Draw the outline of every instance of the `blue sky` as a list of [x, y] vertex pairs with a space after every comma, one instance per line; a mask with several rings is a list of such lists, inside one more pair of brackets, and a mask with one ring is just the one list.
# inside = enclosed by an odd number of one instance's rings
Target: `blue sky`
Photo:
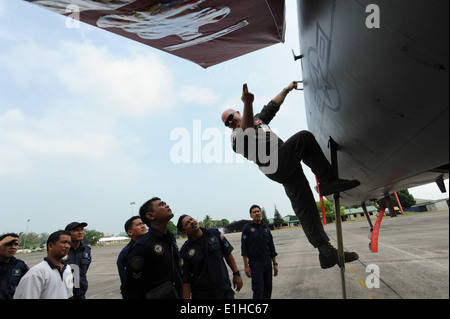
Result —
[[[67, 28], [64, 17], [20, 0], [0, 0], [0, 233], [25, 231], [26, 221], [30, 219], [29, 232], [52, 232], [73, 221], [86, 221], [88, 228], [114, 234], [121, 232], [126, 219], [138, 212], [140, 205], [153, 196], [159, 196], [170, 205], [175, 215], [174, 222], [184, 213], [201, 219], [208, 214], [214, 219], [226, 218], [231, 221], [248, 217], [248, 208], [255, 203], [266, 208], [269, 217], [273, 216], [275, 204], [283, 216], [293, 213], [282, 186], [270, 181], [251, 163], [246, 163], [230, 153], [229, 132], [220, 121], [221, 112], [229, 108], [243, 109], [240, 99], [243, 84], [247, 82], [251, 92], [255, 94], [255, 111], [257, 111], [292, 81], [301, 79], [301, 63], [293, 61], [291, 49], [299, 53], [295, 0], [287, 0], [287, 26], [286, 43], [276, 45], [205, 70], [192, 63], [135, 42], [81, 23], [79, 28]], [[307, 127], [302, 93], [295, 91], [290, 94], [271, 126], [285, 139]], [[449, 194], [440, 194], [435, 185], [410, 191], [419, 198], [443, 198]], [[304, 165], [311, 186], [315, 183], [313, 176]]]

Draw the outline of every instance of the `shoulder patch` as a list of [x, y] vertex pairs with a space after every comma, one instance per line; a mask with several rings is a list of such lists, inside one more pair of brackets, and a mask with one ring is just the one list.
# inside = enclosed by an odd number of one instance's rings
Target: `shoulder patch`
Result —
[[144, 261], [143, 257], [139, 256], [136, 256], [132, 258], [130, 264], [131, 269], [135, 271], [139, 271], [143, 268], [144, 262]]
[[188, 255], [189, 257], [193, 257], [196, 253], [196, 249], [194, 248], [193, 248], [188, 251]]
[[160, 243], [156, 243], [153, 247], [153, 249], [154, 253], [158, 255], [162, 255], [164, 253], [164, 249], [162, 245]]
[[12, 269], [12, 276], [15, 277], [20, 277], [22, 273], [22, 270], [19, 268], [14, 268], [16, 269]]

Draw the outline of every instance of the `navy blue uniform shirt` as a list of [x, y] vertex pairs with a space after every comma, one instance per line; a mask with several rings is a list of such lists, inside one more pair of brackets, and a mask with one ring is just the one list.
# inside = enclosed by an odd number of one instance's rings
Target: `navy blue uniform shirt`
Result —
[[241, 240], [241, 252], [242, 256], [247, 256], [250, 260], [257, 261], [262, 261], [269, 257], [272, 259], [278, 255], [276, 252], [272, 235], [269, 226], [263, 223], [259, 224], [254, 224], [252, 221], [243, 227], [242, 235]]
[[203, 232], [203, 236], [197, 240], [193, 241], [188, 239], [181, 249], [180, 252], [184, 262], [183, 267], [183, 282], [191, 284], [192, 299], [224, 299], [233, 298], [234, 294], [232, 290], [227, 268], [225, 264], [224, 259], [233, 251], [233, 247], [223, 235], [216, 229], [209, 229], [201, 228]]
[[[64, 262], [69, 265], [71, 265], [72, 270], [74, 274], [74, 280], [75, 278], [73, 293], [73, 298], [85, 298], [85, 295], [88, 289], [87, 272], [90, 264], [92, 260], [91, 253], [91, 248], [81, 242], [79, 248], [75, 249], [71, 247], [67, 256], [68, 259], [64, 258]], [[72, 265], [76, 265], [79, 270], [79, 287], [77, 287], [76, 279], [76, 271]]]
[[118, 256], [118, 257], [116, 264], [118, 269], [119, 276], [121, 283], [121, 289], [122, 291], [122, 286], [125, 280], [126, 274], [126, 269], [128, 265], [129, 261], [129, 260], [128, 256], [133, 247], [136, 245], [136, 240], [135, 242], [132, 238], [129, 243], [122, 249]]
[[182, 296], [182, 279], [181, 260], [175, 238], [170, 232], [164, 234], [150, 227], [148, 233], [139, 239], [136, 244], [130, 251], [128, 255], [128, 265], [126, 271], [125, 281], [122, 287], [122, 294], [124, 299], [144, 299], [146, 293], [167, 281], [171, 281], [175, 283], [175, 287], [180, 297]]
[[12, 257], [8, 263], [0, 263], [0, 299], [12, 299], [14, 295], [16, 288], [19, 283], [20, 279], [25, 275], [29, 268], [23, 261]]

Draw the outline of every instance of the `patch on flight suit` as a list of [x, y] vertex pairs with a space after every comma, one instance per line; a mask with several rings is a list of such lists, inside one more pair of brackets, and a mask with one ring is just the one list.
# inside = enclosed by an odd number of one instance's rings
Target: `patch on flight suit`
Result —
[[256, 229], [252, 227], [250, 230], [251, 232], [255, 232], [256, 230]]
[[88, 252], [84, 252], [82, 256], [84, 259], [90, 259], [91, 258], [89, 253]]
[[153, 247], [153, 249], [154, 253], [158, 255], [162, 255], [164, 253], [164, 249], [162, 245], [158, 243], [156, 243]]
[[130, 266], [132, 270], [137, 271], [141, 270], [143, 268], [144, 262], [143, 258], [140, 256], [136, 256], [134, 257], [133, 257], [130, 263]]
[[21, 273], [21, 269], [19, 268], [17, 269], [12, 269], [12, 276], [15, 277], [20, 277]]
[[196, 253], [196, 249], [193, 248], [189, 250], [188, 253], [189, 257], [193, 257]]

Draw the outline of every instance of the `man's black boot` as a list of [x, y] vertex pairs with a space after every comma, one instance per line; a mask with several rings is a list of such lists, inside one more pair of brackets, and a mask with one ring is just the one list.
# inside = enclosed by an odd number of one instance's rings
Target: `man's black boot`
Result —
[[357, 180], [351, 180], [337, 179], [335, 178], [323, 183], [320, 183], [319, 187], [321, 196], [326, 196], [332, 194], [346, 191], [354, 188], [359, 186], [360, 182]]
[[[320, 264], [322, 269], [326, 269], [331, 268], [337, 264], [338, 264], [339, 260], [338, 254], [338, 250], [331, 245], [331, 243], [328, 243], [320, 247], [318, 247], [319, 251], [319, 258]], [[359, 257], [357, 253], [353, 252], [344, 252], [344, 259], [346, 263], [355, 261], [359, 259]]]

